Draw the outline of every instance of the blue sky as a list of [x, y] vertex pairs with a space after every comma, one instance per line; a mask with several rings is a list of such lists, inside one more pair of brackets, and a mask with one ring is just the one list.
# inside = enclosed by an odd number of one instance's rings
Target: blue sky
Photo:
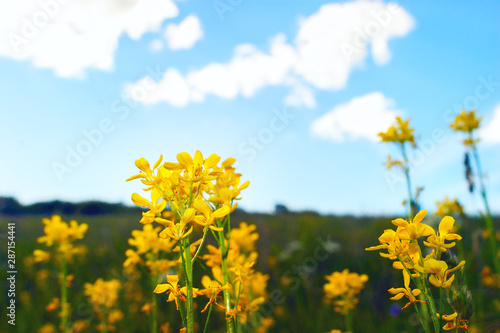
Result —
[[[72, 201], [91, 200], [130, 203], [130, 195], [141, 187], [124, 179], [137, 172], [133, 161], [142, 156], [154, 162], [160, 154], [172, 162], [179, 151], [236, 157], [244, 179], [252, 181], [239, 205], [251, 211], [270, 211], [280, 202], [295, 210], [311, 209], [326, 213], [353, 214], [395, 214], [404, 212], [405, 182], [397, 181], [382, 165], [388, 155], [397, 156], [396, 146], [378, 143], [375, 134], [386, 128], [396, 114], [410, 118], [422, 147], [413, 154], [413, 184], [425, 187], [421, 200], [424, 209], [435, 210], [435, 202], [446, 195], [460, 199], [472, 214], [482, 207], [478, 199], [468, 194], [463, 174], [461, 137], [449, 131], [448, 124], [459, 109], [475, 107], [484, 118], [480, 151], [491, 203], [500, 202], [500, 52], [500, 3], [493, 1], [399, 2], [400, 7], [381, 1], [186, 1], [146, 0], [123, 2], [112, 0], [96, 2], [84, 8], [81, 1], [67, 3], [47, 0], [45, 10], [35, 1], [6, 6], [0, 17], [0, 112], [1, 195], [14, 196], [24, 203], [56, 199]], [[27, 25], [36, 24], [36, 34], [25, 36]], [[354, 47], [355, 53], [345, 53], [346, 47]], [[375, 14], [390, 13], [377, 21]]]

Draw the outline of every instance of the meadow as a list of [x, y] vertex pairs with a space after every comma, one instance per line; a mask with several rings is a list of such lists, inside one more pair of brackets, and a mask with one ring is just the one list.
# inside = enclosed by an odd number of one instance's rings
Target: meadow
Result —
[[[204, 157], [198, 150], [193, 156], [185, 152], [179, 153], [176, 162], [164, 162], [162, 155], [152, 167], [143, 157], [134, 162], [140, 172], [126, 181], [142, 181], [147, 198], [137, 192], [130, 195], [135, 208], [101, 203], [74, 204], [55, 202], [22, 207], [12, 199], [3, 199], [0, 211], [2, 222], [2, 256], [6, 269], [2, 271], [4, 289], [13, 293], [3, 293], [1, 330], [23, 332], [229, 332], [440, 332], [445, 331], [496, 332], [500, 330], [500, 269], [498, 248], [500, 220], [491, 215], [476, 146], [479, 141], [474, 134], [481, 120], [472, 111], [460, 113], [451, 127], [468, 135], [463, 142], [476, 164], [465, 163], [471, 193], [480, 195], [484, 203], [484, 212], [476, 216], [467, 216], [458, 200], [446, 198], [425, 210], [419, 204], [420, 189], [412, 188], [408, 151], [417, 146], [409, 122], [397, 117], [395, 125], [379, 135], [383, 142], [395, 143], [401, 154], [400, 160], [389, 156], [386, 166], [400, 171], [407, 179], [408, 197], [403, 204], [408, 212], [406, 216], [361, 217], [322, 215], [312, 212], [290, 212], [283, 206], [277, 206], [275, 214], [249, 214], [237, 206], [250, 182], [241, 182], [232, 158], [223, 160], [215, 154]], [[472, 180], [471, 164], [476, 168], [477, 186]], [[8, 278], [15, 268], [15, 289]], [[15, 303], [14, 318], [10, 307], [13, 299]]]
[[[399, 273], [394, 271], [383, 258], [363, 251], [367, 247], [373, 245], [373, 234], [390, 226], [391, 217], [322, 216], [312, 212], [275, 214], [276, 215], [249, 214], [237, 211], [233, 216], [236, 224], [243, 221], [256, 225], [260, 235], [257, 245], [259, 256], [257, 268], [270, 276], [267, 288], [269, 292], [276, 290], [283, 293], [283, 299], [269, 307], [269, 311], [276, 323], [270, 332], [328, 332], [333, 328], [342, 328], [344, 323], [342, 316], [335, 312], [332, 306], [324, 302], [323, 288], [325, 275], [347, 268], [354, 272], [366, 274], [370, 277], [366, 287], [359, 295], [360, 300], [355, 315], [354, 332], [418, 332], [419, 322], [409, 308], [401, 312], [401, 305], [389, 299], [388, 289], [399, 284]], [[141, 212], [130, 213], [107, 215], [73, 215], [66, 218], [89, 224], [88, 234], [80, 243], [87, 245], [89, 249], [87, 256], [75, 262], [70, 271], [76, 276], [71, 289], [73, 307], [77, 310], [72, 320], [86, 320], [93, 328], [97, 320], [83, 291], [83, 284], [101, 277], [105, 279], [119, 279], [125, 286], [130, 279], [122, 269], [131, 231], [138, 228], [137, 217]], [[2, 216], [2, 233], [6, 233], [6, 221], [16, 222], [17, 257], [20, 262], [17, 279], [18, 299], [16, 330], [8, 326], [6, 320], [1, 320], [1, 332], [36, 332], [47, 323], [58, 323], [57, 314], [47, 311], [46, 307], [58, 292], [57, 269], [40, 264], [29, 267], [21, 263], [37, 248], [36, 238], [42, 235], [42, 215]], [[474, 247], [480, 247], [484, 242], [477, 218], [464, 218], [462, 222], [470, 227], [470, 237], [464, 238], [465, 259], [472, 264], [467, 267], [467, 282], [473, 293], [475, 312], [471, 321], [473, 325], [480, 318], [485, 332], [493, 332], [500, 327], [498, 301], [500, 295], [498, 289], [489, 288], [481, 283], [482, 260], [474, 256]], [[145, 313], [140, 311], [141, 301], [150, 291], [144, 280], [135, 297], [120, 295], [119, 309], [125, 314], [124, 319], [116, 324], [116, 332], [149, 332], [148, 321]], [[178, 328], [180, 322], [173, 304], [167, 303], [164, 297], [158, 296], [160, 308], [159, 322], [171, 322], [171, 329]], [[314, 260], [314, 250], [329, 241], [331, 253], [322, 250], [319, 256], [329, 255], [323, 260]], [[224, 332], [223, 316], [219, 313], [212, 332]], [[5, 246], [1, 247], [2, 258], [6, 258]], [[6, 306], [6, 298], [3, 294], [2, 313]], [[40, 270], [50, 273], [45, 277], [41, 277]], [[495, 218], [496, 226], [500, 226], [500, 219]], [[287, 287], [286, 277], [293, 280]], [[437, 217], [432, 217], [434, 224], [439, 221]]]

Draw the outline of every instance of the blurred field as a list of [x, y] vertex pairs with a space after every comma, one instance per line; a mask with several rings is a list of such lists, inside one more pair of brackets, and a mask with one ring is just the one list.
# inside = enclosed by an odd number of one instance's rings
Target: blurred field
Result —
[[[360, 295], [359, 305], [354, 312], [354, 332], [418, 332], [418, 320], [411, 309], [399, 311], [404, 301], [395, 302], [390, 300], [387, 290], [402, 283], [398, 272], [391, 267], [389, 262], [373, 252], [365, 252], [364, 248], [378, 244], [377, 239], [382, 230], [393, 227], [390, 222], [393, 217], [322, 216], [312, 212], [272, 214], [249, 214], [237, 210], [232, 216], [235, 225], [242, 221], [257, 225], [260, 238], [257, 243], [259, 255], [256, 268], [271, 276], [267, 288], [270, 295], [285, 295], [276, 302], [267, 302], [261, 311], [272, 316], [276, 323], [270, 332], [328, 332], [334, 328], [343, 329], [343, 318], [334, 312], [331, 305], [324, 304], [322, 288], [325, 282], [324, 276], [334, 271], [341, 271], [345, 268], [369, 275], [369, 281]], [[86, 260], [78, 260], [70, 266], [69, 272], [75, 276], [70, 292], [73, 314], [72, 320], [94, 320], [94, 315], [83, 293], [83, 284], [101, 277], [105, 279], [118, 278], [125, 284], [131, 279], [122, 270], [131, 230], [140, 228], [140, 210], [128, 209], [113, 214], [99, 215], [63, 215], [64, 220], [74, 219], [90, 226], [86, 237], [78, 243], [87, 245], [89, 250]], [[57, 271], [50, 269], [47, 281], [41, 281], [37, 271], [51, 266], [36, 264], [32, 267], [23, 264], [23, 260], [37, 248], [36, 238], [43, 234], [41, 219], [48, 216], [35, 214], [19, 215], [0, 215], [2, 238], [0, 250], [2, 261], [2, 267], [6, 267], [6, 247], [5, 236], [7, 222], [16, 222], [17, 305], [16, 332], [35, 332], [47, 322], [58, 323], [57, 314], [45, 311], [45, 307], [58, 292]], [[468, 284], [473, 293], [475, 309], [471, 324], [480, 323], [484, 332], [493, 332], [500, 327], [498, 290], [489, 289], [481, 285], [480, 272], [484, 265], [480, 256], [475, 255], [484, 242], [478, 219], [463, 219], [458, 221], [462, 226], [464, 260], [467, 260], [466, 271]], [[150, 293], [146, 281], [142, 281], [140, 289], [121, 294], [120, 307], [124, 314], [124, 319], [117, 323], [117, 332], [148, 332], [148, 324], [145, 314], [140, 311], [142, 297]], [[160, 323], [169, 322], [173, 332], [178, 332], [181, 323], [173, 303], [166, 303], [164, 295], [158, 295], [160, 307]], [[223, 314], [218, 310], [211, 327], [220, 327], [220, 332], [224, 332]], [[2, 314], [0, 332], [14, 331]], [[425, 220], [435, 228], [440, 219], [429, 215]], [[6, 269], [2, 269], [2, 290], [7, 290]], [[2, 293], [1, 314], [7, 306], [6, 293]], [[500, 225], [500, 219], [495, 218], [496, 227]], [[194, 279], [201, 279], [197, 271]], [[203, 300], [197, 305], [204, 306]]]

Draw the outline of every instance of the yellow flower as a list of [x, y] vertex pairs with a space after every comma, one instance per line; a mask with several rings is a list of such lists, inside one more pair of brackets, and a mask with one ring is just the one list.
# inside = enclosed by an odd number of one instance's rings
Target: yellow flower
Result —
[[87, 330], [89, 327], [89, 320], [77, 320], [73, 323], [72, 328], [72, 332], [81, 332]]
[[50, 258], [50, 253], [48, 252], [36, 249], [33, 253], [34, 259], [33, 257], [34, 262], [39, 263], [47, 262]]
[[90, 301], [94, 307], [99, 308], [103, 307], [108, 308], [115, 306], [118, 299], [118, 292], [121, 288], [121, 284], [118, 279], [114, 279], [109, 281], [105, 281], [101, 278], [96, 280], [94, 284], [85, 283], [84, 288], [84, 294], [89, 297]]
[[[356, 273], [350, 272], [347, 268], [341, 272], [334, 272], [331, 274], [324, 277], [328, 282], [323, 286], [323, 290], [327, 299], [334, 300], [335, 310], [345, 315], [349, 310], [353, 309], [358, 302], [356, 295], [359, 294], [364, 287], [364, 285], [368, 280], [368, 276], [365, 274], [360, 275]], [[340, 297], [342, 299], [336, 299]]]
[[115, 309], [111, 311], [110, 312], [108, 315], [108, 322], [109, 324], [113, 324], [123, 319], [123, 314], [120, 310], [116, 309]]
[[123, 264], [124, 267], [126, 268], [132, 266], [134, 266], [142, 261], [141, 257], [139, 256], [137, 252], [131, 249], [127, 249], [125, 253], [125, 254], [127, 258]]
[[452, 233], [451, 232], [453, 228], [455, 220], [449, 216], [445, 216], [441, 221], [439, 225], [439, 232], [437, 236], [435, 233], [428, 237], [427, 241], [428, 242], [424, 241], [425, 246], [434, 247], [438, 249], [443, 252], [452, 247], [457, 243], [453, 242], [448, 244], [445, 243], [446, 240], [450, 241], [451, 240], [461, 240], [462, 238], [460, 235]]
[[250, 279], [251, 288], [253, 295], [258, 296], [266, 296], [266, 292], [267, 282], [269, 280], [270, 276], [266, 274], [264, 274], [260, 272], [255, 272], [252, 276], [251, 281]]
[[126, 181], [137, 179], [141, 179], [141, 182], [146, 185], [152, 186], [156, 184], [159, 180], [158, 174], [155, 175], [154, 171], [158, 168], [163, 158], [161, 154], [160, 157], [151, 170], [150, 165], [146, 159], [142, 157], [135, 161], [135, 165], [141, 170], [140, 173], [133, 176], [127, 179]]
[[249, 225], [245, 222], [241, 222], [237, 228], [232, 228], [230, 233], [231, 245], [235, 245], [243, 249], [248, 252], [254, 251], [255, 247], [255, 243], [259, 238], [259, 234], [253, 231], [255, 231], [257, 227], [254, 225]]
[[[427, 213], [425, 209], [417, 213], [411, 222], [405, 220], [400, 218], [392, 221], [393, 224], [399, 227], [403, 227], [408, 234], [410, 239], [414, 240], [422, 236], [429, 236], [434, 234], [434, 230], [429, 226], [420, 222], [423, 220]], [[399, 238], [403, 238], [405, 234], [401, 233], [400, 234]]]
[[383, 234], [379, 237], [379, 241], [381, 245], [371, 247], [364, 249], [367, 251], [371, 251], [375, 250], [386, 249], [389, 253], [378, 253], [383, 257], [393, 260], [400, 256], [408, 254], [409, 248], [409, 236], [405, 229], [399, 226], [396, 231], [389, 229], [385, 230]]
[[476, 109], [469, 112], [462, 110], [460, 114], [455, 117], [454, 122], [449, 125], [454, 131], [471, 132], [476, 129], [479, 128], [482, 117], [476, 117]]
[[82, 239], [84, 235], [88, 229], [88, 225], [84, 223], [79, 225], [76, 221], [72, 220], [69, 224], [63, 221], [59, 215], [54, 215], [49, 219], [45, 218], [42, 220], [45, 225], [44, 230], [45, 235], [38, 238], [37, 242], [46, 244], [46, 246], [52, 246], [55, 242], [60, 244], [70, 242], [78, 239]]
[[403, 163], [399, 160], [393, 160], [390, 154], [388, 157], [388, 160], [384, 163], [383, 163], [386, 167], [387, 169], [391, 169], [391, 168], [396, 166], [400, 168], [404, 168], [403, 165]]
[[[151, 250], [155, 253], [157, 253], [160, 251], [170, 252], [172, 247], [173, 247], [174, 243], [168, 240], [161, 238], [161, 234], [159, 234], [161, 227], [153, 228], [152, 224], [147, 224], [143, 226], [143, 230], [133, 230], [131, 234], [133, 238], [128, 239], [128, 244], [137, 248], [137, 254], [145, 253]], [[137, 258], [134, 259], [133, 253], [129, 252], [128, 257], [130, 256], [131, 259], [130, 264], [132, 261], [132, 259], [137, 260]]]
[[46, 307], [46, 311], [51, 312], [55, 310], [61, 306], [61, 304], [59, 298], [54, 298]]
[[161, 194], [157, 189], [153, 188], [151, 191], [151, 196], [152, 200], [151, 202], [143, 197], [136, 193], [133, 193], [131, 198], [134, 203], [138, 206], [143, 207], [149, 207], [149, 212], [143, 212], [143, 218], [139, 221], [143, 224], [148, 224], [153, 222], [157, 217], [161, 217], [161, 213], [166, 207], [166, 201], [162, 201], [158, 203], [158, 201], [162, 198]]
[[409, 122], [410, 120], [403, 121], [401, 117], [397, 116], [396, 119], [397, 124], [390, 127], [386, 133], [382, 132], [377, 135], [382, 139], [382, 142], [397, 142], [403, 144], [406, 142], [410, 142], [414, 146], [416, 145], [413, 134], [414, 129], [410, 128]]
[[467, 332], [467, 321], [465, 320], [461, 320], [458, 316], [457, 312], [452, 313], [454, 314], [448, 315], [443, 315], [442, 318], [448, 322], [444, 327], [443, 325], [443, 330], [462, 329], [466, 330]]
[[[179, 304], [177, 300], [186, 301], [185, 295], [187, 294], [187, 287], [180, 287], [178, 283], [179, 281], [178, 275], [167, 275], [167, 284], [158, 284], [153, 292], [158, 294], [166, 292], [169, 296], [166, 302], [175, 301], [177, 309], [179, 309]], [[193, 288], [193, 298], [199, 295], [197, 288]]]
[[194, 222], [195, 222], [201, 225], [209, 228], [215, 231], [222, 231], [223, 229], [222, 227], [218, 227], [214, 226], [215, 220], [222, 219], [231, 212], [228, 206], [224, 206], [214, 211], [212, 211], [211, 207], [204, 201], [200, 199], [196, 199], [193, 203], [193, 207], [201, 214], [194, 217]]
[[206, 181], [215, 179], [219, 172], [213, 172], [213, 167], [220, 161], [220, 157], [215, 154], [210, 155], [207, 159], [203, 160], [203, 156], [200, 151], [196, 151], [193, 158], [186, 152], [179, 153], [177, 156], [178, 163], [174, 163], [166, 162], [164, 165], [165, 168], [171, 170], [177, 170], [182, 169], [183, 171], [181, 179], [187, 182], [195, 182]]
[[443, 261], [430, 258], [424, 261], [424, 268], [426, 273], [430, 273], [429, 282], [436, 287], [440, 287], [446, 289], [450, 289], [451, 285], [455, 277], [454, 273], [449, 279], [448, 276], [450, 273], [459, 269], [465, 265], [465, 261], [460, 262], [455, 268], [449, 269], [447, 264]]
[[409, 299], [409, 302], [402, 308], [403, 310], [409, 306], [413, 303], [417, 302], [426, 303], [426, 302], [421, 300], [417, 300], [416, 297], [421, 294], [421, 290], [419, 289], [410, 289], [410, 275], [405, 271], [407, 270], [403, 270], [404, 284], [405, 288], [392, 288], [388, 290], [389, 293], [395, 295], [389, 299], [394, 300], [398, 300], [405, 296]]
[[199, 290], [199, 294], [207, 296], [209, 299], [209, 301], [201, 312], [205, 312], [210, 304], [214, 304], [218, 306], [224, 311], [225, 307], [218, 304], [217, 300], [219, 293], [225, 290], [229, 290], [233, 287], [228, 283], [223, 286], [216, 281], [212, 280], [208, 276], [204, 275], [201, 281], [205, 289]]
[[452, 200], [447, 196], [442, 200], [444, 201], [438, 201], [436, 202], [437, 210], [435, 214], [442, 217], [449, 215], [458, 214], [462, 215], [463, 213], [463, 208], [456, 198]]
[[57, 332], [57, 331], [54, 325], [50, 323], [46, 323], [48, 324], [44, 324], [44, 326], [37, 331], [40, 333], [53, 333]]
[[259, 328], [257, 329], [257, 333], [264, 333], [268, 332], [271, 327], [274, 326], [275, 322], [273, 318], [272, 317], [268, 317], [266, 318], [261, 318], [261, 322]]

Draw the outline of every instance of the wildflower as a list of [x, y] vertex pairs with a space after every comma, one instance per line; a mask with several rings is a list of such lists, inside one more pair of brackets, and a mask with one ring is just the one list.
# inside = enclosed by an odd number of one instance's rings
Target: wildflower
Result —
[[49, 323], [45, 324], [38, 331], [38, 333], [53, 333], [57, 332], [56, 328], [53, 324]]
[[446, 240], [450, 241], [451, 240], [460, 240], [463, 238], [459, 235], [451, 232], [453, 228], [455, 220], [449, 216], [445, 216], [441, 221], [439, 225], [439, 233], [437, 234], [434, 233], [428, 237], [427, 241], [422, 242], [427, 246], [436, 248], [443, 252], [452, 247], [457, 243], [453, 242], [448, 244], [445, 243]]
[[123, 264], [124, 267], [126, 268], [132, 266], [134, 266], [139, 263], [143, 261], [142, 260], [138, 253], [135, 251], [131, 249], [127, 249], [125, 253], [125, 254], [127, 258]]
[[396, 166], [402, 169], [404, 169], [403, 162], [399, 160], [393, 160], [391, 156], [392, 155], [388, 155], [388, 160], [384, 163], [383, 163], [386, 167], [387, 169], [391, 169]]
[[406, 142], [410, 143], [414, 146], [416, 145], [413, 134], [414, 129], [410, 128], [409, 123], [410, 120], [403, 121], [401, 117], [397, 116], [396, 119], [397, 124], [390, 127], [386, 133], [382, 132], [378, 134], [382, 140], [382, 142], [398, 142], [402, 144]]
[[253, 231], [255, 231], [257, 227], [254, 225], [249, 225], [245, 222], [241, 222], [238, 228], [231, 229], [230, 238], [231, 236], [231, 242], [244, 249], [245, 251], [250, 252], [254, 250], [256, 240], [259, 238], [259, 234]]
[[214, 211], [212, 211], [211, 207], [204, 201], [200, 199], [196, 199], [193, 203], [193, 207], [202, 214], [194, 217], [194, 222], [209, 228], [215, 231], [221, 231], [224, 229], [219, 227], [214, 226], [215, 220], [223, 218], [230, 213], [230, 209], [228, 206], [224, 206]]
[[392, 288], [387, 291], [396, 296], [391, 297], [391, 300], [398, 300], [405, 296], [410, 300], [402, 309], [403, 310], [412, 304], [416, 302], [427, 303], [421, 300], [418, 300], [415, 298], [421, 294], [421, 289], [410, 289], [410, 275], [403, 269], [404, 284], [405, 288]]
[[143, 197], [136, 193], [132, 193], [132, 200], [137, 206], [144, 207], [149, 207], [149, 212], [143, 212], [143, 218], [139, 221], [143, 224], [148, 224], [153, 222], [157, 217], [161, 217], [161, 213], [166, 207], [166, 201], [161, 201], [159, 204], [158, 201], [163, 197], [157, 189], [153, 188], [151, 191], [151, 202]]
[[448, 322], [444, 327], [443, 325], [443, 330], [462, 329], [466, 330], [467, 332], [467, 321], [461, 320], [458, 317], [457, 311], [450, 315], [443, 315], [442, 318]]
[[36, 249], [33, 253], [33, 259], [35, 263], [43, 263], [47, 262], [50, 258], [50, 253], [42, 250]]
[[59, 244], [71, 242], [78, 239], [82, 239], [84, 235], [88, 229], [88, 225], [84, 223], [79, 225], [77, 222], [72, 220], [69, 224], [63, 221], [59, 215], [54, 215], [49, 219], [45, 218], [42, 220], [45, 225], [44, 230], [45, 235], [38, 238], [37, 241], [39, 243], [45, 243], [46, 246], [50, 247], [55, 243], [59, 243]]
[[435, 214], [442, 217], [449, 215], [457, 214], [462, 215], [463, 213], [463, 207], [458, 201], [458, 199], [451, 199], [447, 196], [442, 200], [444, 201], [438, 201], [436, 202], [437, 210]]
[[[179, 309], [179, 304], [177, 300], [186, 301], [185, 295], [187, 294], [187, 288], [183, 287], [181, 288], [178, 284], [179, 280], [178, 275], [167, 275], [167, 284], [158, 284], [153, 292], [158, 294], [166, 292], [169, 296], [166, 302], [175, 301], [177, 309]], [[193, 288], [194, 293], [193, 294], [195, 298], [198, 294], [198, 289]]]
[[127, 181], [136, 179], [140, 179], [143, 184], [151, 186], [157, 183], [159, 179], [157, 174], [155, 175], [154, 171], [158, 168], [162, 161], [163, 158], [161, 154], [160, 157], [154, 165], [152, 170], [147, 160], [142, 157], [135, 161], [135, 165], [140, 169], [140, 173], [133, 176], [127, 179]]
[[[364, 283], [368, 280], [368, 276], [365, 274], [360, 275], [356, 273], [348, 272], [350, 270], [346, 269], [341, 272], [334, 272], [331, 274], [324, 277], [328, 282], [323, 287], [326, 298], [330, 300], [334, 300], [335, 310], [345, 315], [352, 309], [354, 309], [356, 304], [358, 303], [358, 299], [355, 295], [359, 294], [364, 287]], [[340, 297], [340, 300], [336, 299]]]
[[46, 306], [46, 310], [49, 312], [51, 312], [55, 310], [61, 306], [59, 298], [55, 297], [57, 298], [53, 298], [53, 300]]
[[364, 249], [367, 251], [371, 251], [375, 250], [386, 249], [389, 253], [378, 253], [383, 257], [393, 260], [399, 256], [407, 254], [409, 250], [409, 235], [403, 227], [398, 227], [396, 231], [389, 229], [385, 230], [383, 234], [379, 237], [379, 241], [381, 245], [371, 247]]
[[89, 327], [89, 321], [87, 320], [77, 320], [73, 323], [71, 332], [81, 332], [87, 330]]
[[462, 110], [460, 114], [455, 117], [454, 122], [450, 126], [454, 131], [471, 132], [474, 130], [479, 128], [481, 122], [483, 117], [476, 117], [476, 109], [469, 112]]
[[424, 262], [424, 268], [426, 273], [430, 273], [429, 282], [436, 287], [440, 287], [445, 289], [449, 289], [451, 285], [455, 278], [455, 274], [448, 278], [448, 276], [450, 273], [459, 269], [465, 265], [465, 261], [460, 262], [455, 268], [449, 269], [447, 264], [443, 261], [430, 258]]
[[182, 169], [183, 173], [181, 177], [182, 180], [188, 182], [195, 182], [206, 181], [215, 179], [217, 172], [212, 172], [213, 167], [220, 161], [220, 157], [215, 154], [210, 155], [205, 161], [201, 152], [197, 150], [192, 159], [192, 157], [189, 154], [185, 152], [177, 154], [177, 159], [179, 163], [172, 163], [166, 162], [164, 165], [165, 168], [171, 170], [177, 170]]
[[95, 284], [85, 283], [84, 288], [84, 294], [89, 297], [90, 301], [94, 307], [98, 308], [102, 307], [109, 308], [115, 306], [118, 299], [118, 292], [121, 287], [121, 283], [116, 279], [105, 281], [101, 278], [100, 278], [95, 281]]
[[204, 275], [201, 282], [205, 289], [200, 290], [199, 293], [208, 297], [209, 301], [201, 312], [205, 312], [210, 304], [214, 304], [223, 309], [224, 310], [225, 308], [216, 302], [219, 294], [225, 290], [229, 290], [233, 287], [228, 283], [222, 286], [216, 281], [211, 280], [208, 276]]
[[[414, 240], [422, 236], [429, 236], [434, 234], [434, 230], [429, 226], [425, 224], [421, 223], [421, 222], [427, 214], [427, 210], [423, 210], [417, 213], [411, 222], [405, 220], [400, 218], [392, 221], [394, 225], [404, 228], [408, 234], [410, 239]], [[400, 238], [404, 237], [405, 233], [400, 233]]]

